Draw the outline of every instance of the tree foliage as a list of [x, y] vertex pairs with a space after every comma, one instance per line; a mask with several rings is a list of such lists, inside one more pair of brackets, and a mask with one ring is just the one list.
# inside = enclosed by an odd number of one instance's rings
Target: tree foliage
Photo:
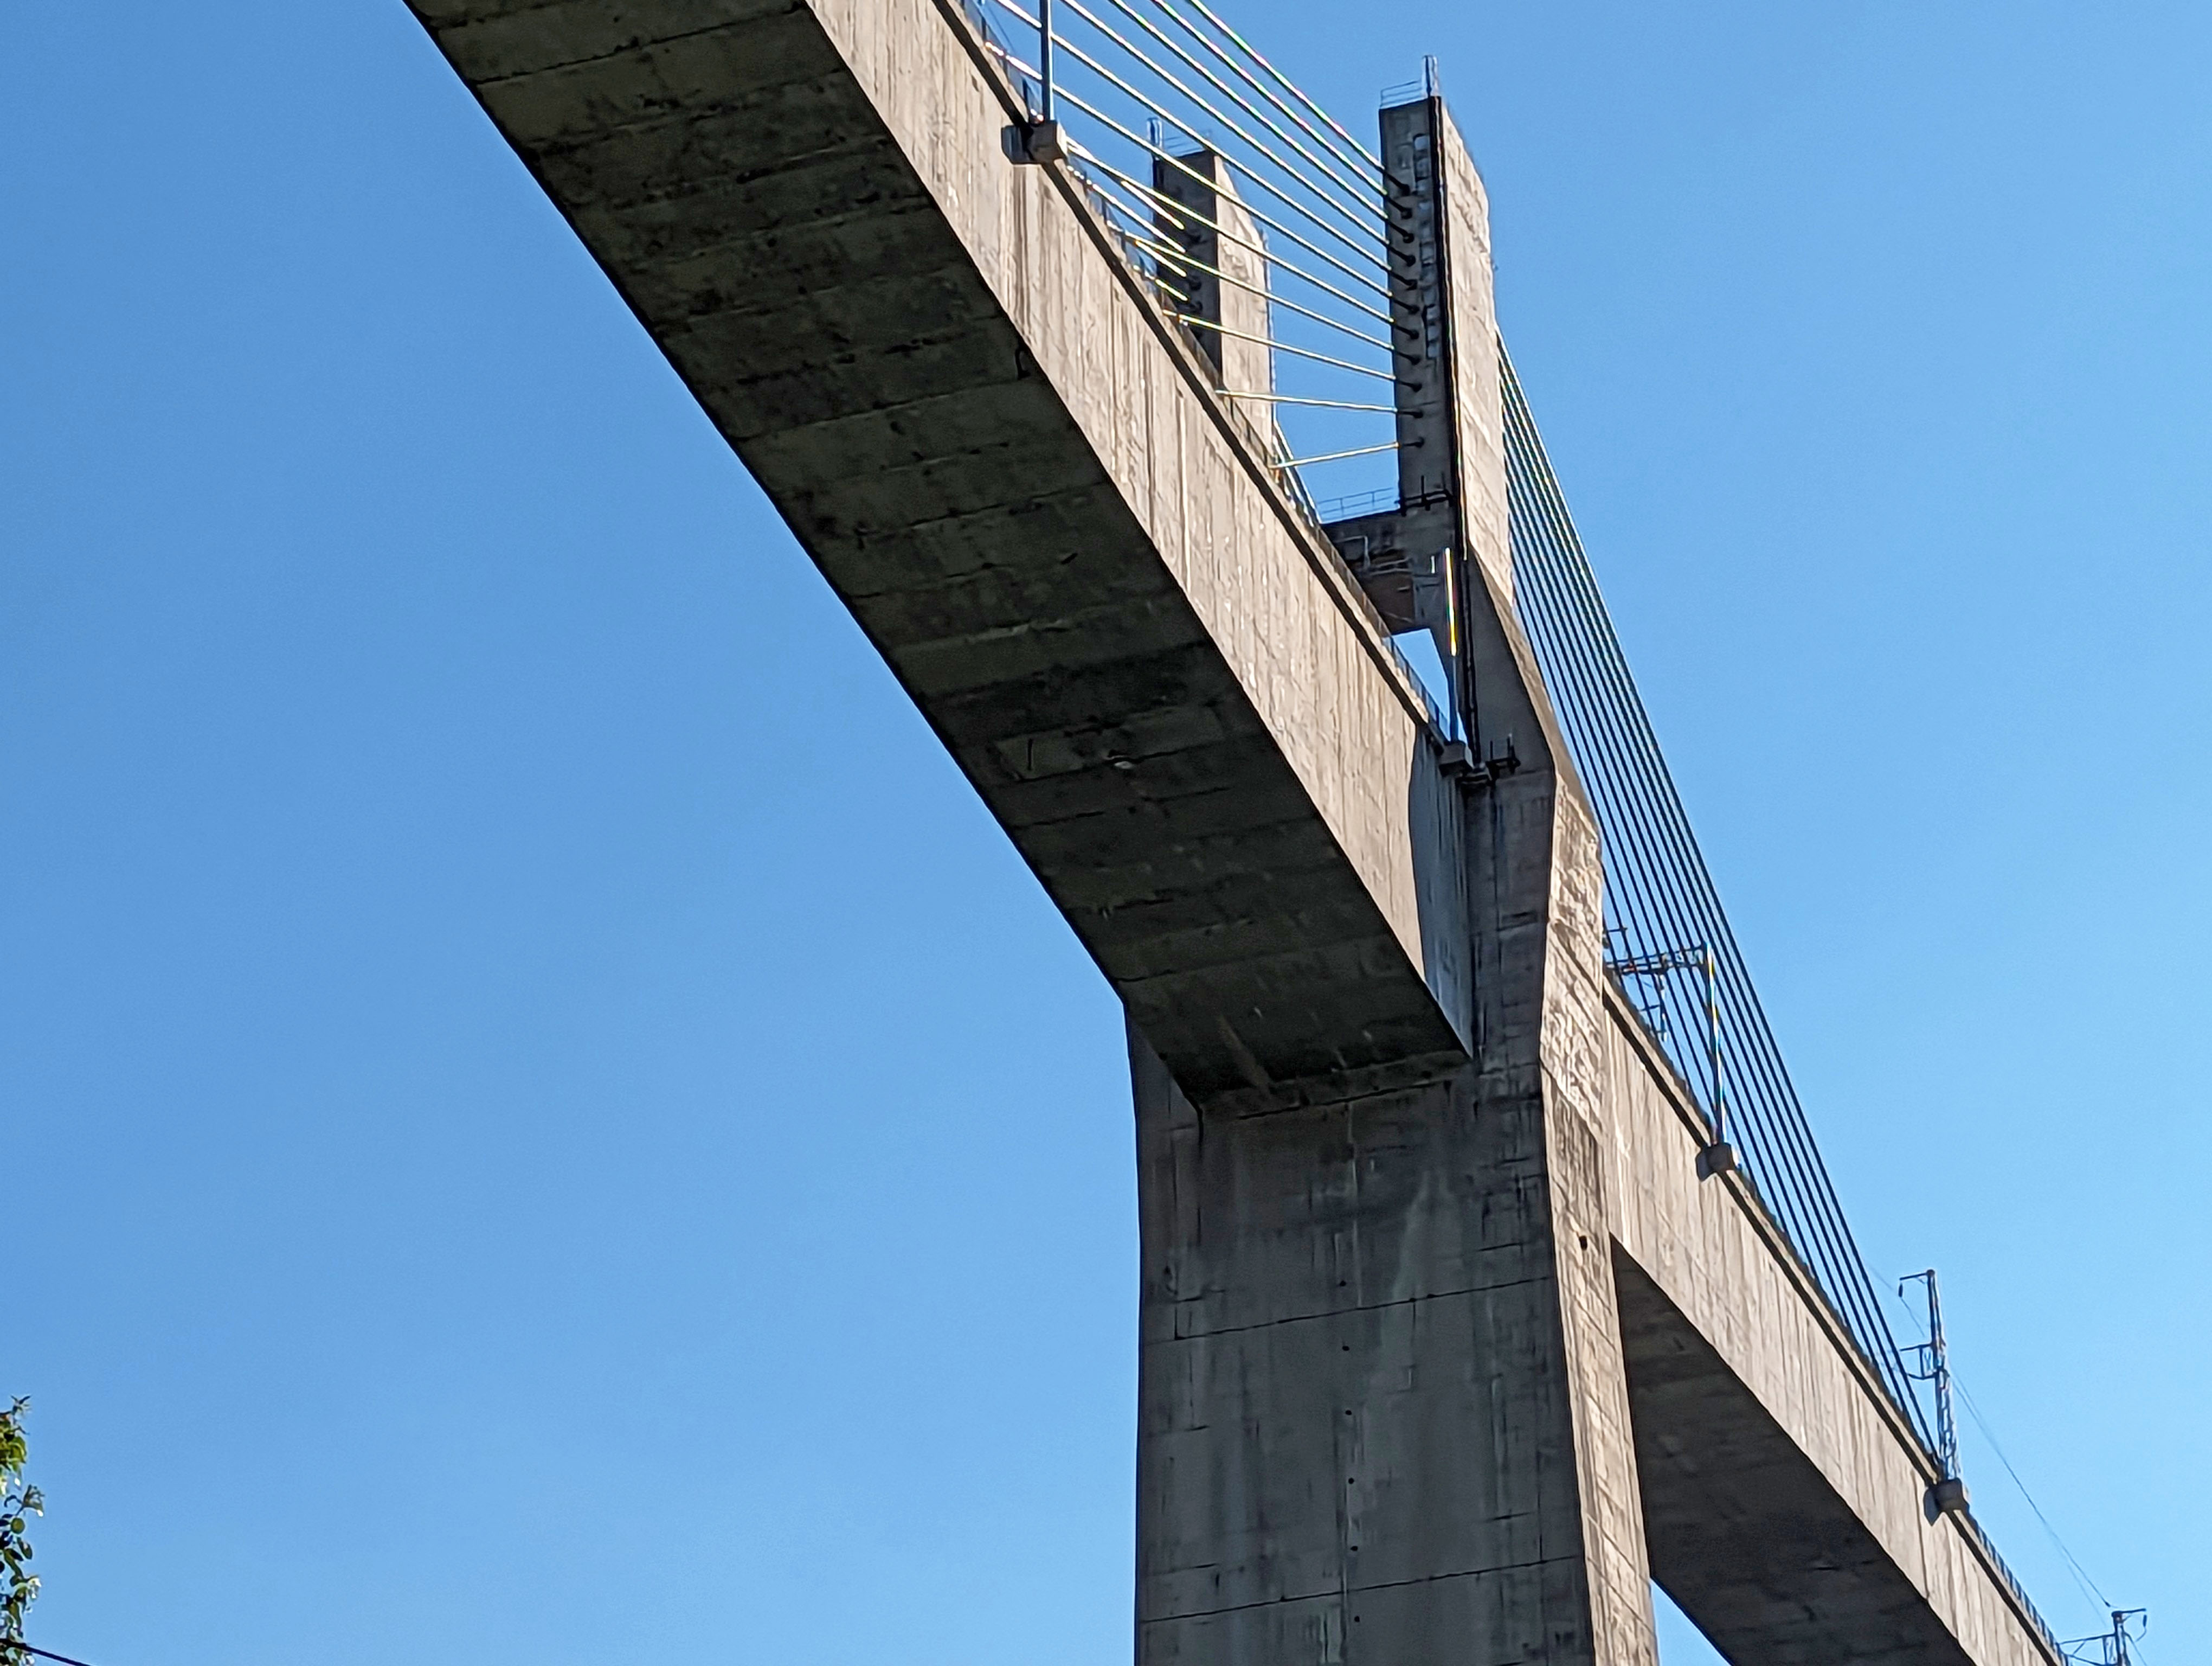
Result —
[[20, 1396], [0, 1419], [0, 1666], [32, 1666], [32, 1658], [21, 1649], [23, 1620], [40, 1588], [40, 1579], [27, 1571], [33, 1553], [26, 1532], [26, 1517], [43, 1514], [43, 1497], [39, 1489], [22, 1480], [28, 1445], [22, 1425], [30, 1402]]

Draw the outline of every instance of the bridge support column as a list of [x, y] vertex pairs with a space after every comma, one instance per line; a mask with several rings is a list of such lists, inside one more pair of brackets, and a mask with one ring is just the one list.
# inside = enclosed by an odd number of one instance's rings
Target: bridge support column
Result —
[[1199, 1110], [1134, 1037], [1143, 1227], [1137, 1635], [1139, 1666], [1440, 1666], [1521, 1661], [1636, 1666], [1655, 1660], [1634, 1469], [1591, 1133], [1546, 1095], [1473, 1072], [1425, 1088], [1260, 1110]]
[[[1002, 137], [1033, 112], [962, 0], [409, 0], [412, 8], [791, 526], [1149, 1036], [1134, 1041], [1145, 1212], [1139, 1651], [1146, 1662], [1434, 1666], [1650, 1661], [1650, 1622], [1613, 1277], [1624, 1296], [1659, 1572], [1729, 1657], [1775, 1666], [1847, 1659], [1942, 1666], [2062, 1666], [2061, 1656], [1969, 1518], [1923, 1511], [1936, 1468], [1879, 1376], [1741, 1174], [1697, 1178], [1706, 1121], [1631, 1012], [1615, 1007], [1599, 1101], [1599, 890], [1592, 823], [1514, 614], [1483, 187], [1434, 93], [1385, 112], [1400, 490], [1395, 508], [1329, 529], [1389, 628], [1434, 631], [1455, 696], [1440, 736], [1273, 465], [1272, 427], [1212, 391], [1266, 392], [1265, 362], [1194, 349], [1065, 162], [1014, 166]], [[1190, 319], [1245, 331], [1228, 309], [1266, 305], [1257, 235], [1216, 165], [1192, 163], [1154, 230], [1189, 232], [1189, 207], [1229, 234], [1185, 245]]]
[[1137, 1615], [1139, 1666], [1492, 1666], [1514, 1661], [1643, 1666], [1656, 1658], [1605, 1196], [1601, 878], [1596, 832], [1512, 611], [1495, 331], [1483, 187], [1437, 97], [1383, 112], [1384, 152], [1403, 186], [1397, 239], [1401, 503], [1398, 512], [1331, 528], [1348, 556], [1399, 550], [1413, 561], [1356, 562], [1382, 603], [1433, 629], [1451, 657], [1471, 753], [1459, 795], [1478, 1016], [1476, 1060], [1444, 1079], [1382, 1091], [1327, 1079], [1188, 1099], [1133, 1029], [1143, 1245]]
[[1467, 818], [1484, 1043], [1480, 1061], [1428, 1085], [1368, 1094], [1322, 1081], [1190, 1103], [1133, 1028], [1142, 1243], [1137, 1641], [1138, 1666], [1482, 1666], [1514, 1662], [1648, 1666], [1656, 1660], [1648, 1569], [1603, 1187], [1597, 846], [1586, 812], [1534, 765], [1469, 797]]

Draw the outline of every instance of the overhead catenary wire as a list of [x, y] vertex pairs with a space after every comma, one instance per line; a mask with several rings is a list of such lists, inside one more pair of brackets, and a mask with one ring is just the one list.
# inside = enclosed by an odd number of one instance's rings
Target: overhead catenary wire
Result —
[[2112, 1605], [2086, 1568], [2065, 1543], [2005, 1452], [1989, 1422], [1969, 1390], [1954, 1371], [1953, 1383], [1973, 1422], [2052, 1543], [2084, 1594], [2109, 1610]]
[[[1947, 1365], [1953, 1386], [1982, 1436], [2068, 1568], [2070, 1576], [2084, 1596], [2108, 1612], [2114, 1607], [2091, 1574], [2063, 1539], [2009, 1458], [1990, 1421], [1954, 1367]], [[1897, 1300], [1900, 1308], [1909, 1312], [1900, 1298]]]

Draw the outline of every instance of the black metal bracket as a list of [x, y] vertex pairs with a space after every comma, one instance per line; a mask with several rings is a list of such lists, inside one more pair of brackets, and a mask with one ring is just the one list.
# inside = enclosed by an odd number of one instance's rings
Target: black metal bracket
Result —
[[1056, 120], [1039, 120], [1023, 125], [1010, 125], [1002, 131], [1002, 147], [1009, 160], [1018, 165], [1036, 165], [1066, 161], [1067, 153], [1060, 125]]

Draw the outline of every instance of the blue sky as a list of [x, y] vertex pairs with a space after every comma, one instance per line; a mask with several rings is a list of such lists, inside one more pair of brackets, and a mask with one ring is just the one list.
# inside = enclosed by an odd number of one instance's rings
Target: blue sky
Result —
[[[0, 1390], [33, 1395], [44, 1641], [106, 1666], [475, 1659], [1109, 1663], [1128, 1651], [1134, 1247], [1130, 1133], [1116, 1006], [1023, 867], [737, 464], [398, 3], [17, 8], [0, 105], [0, 1073], [9, 1229]], [[2212, 14], [2190, 5], [1277, 4], [1230, 13], [1353, 127], [1431, 51], [1493, 192], [1503, 323], [1673, 763], [1869, 1258], [1883, 1274], [1941, 1268], [1958, 1370], [2045, 1513], [2113, 1601], [2154, 1609], [2146, 1660], [2186, 1659], [2207, 1629], [2211, 1134], [2202, 1061], [2212, 661]], [[1980, 1511], [2063, 1633], [2100, 1620], [1978, 1431], [1966, 1458]]]

